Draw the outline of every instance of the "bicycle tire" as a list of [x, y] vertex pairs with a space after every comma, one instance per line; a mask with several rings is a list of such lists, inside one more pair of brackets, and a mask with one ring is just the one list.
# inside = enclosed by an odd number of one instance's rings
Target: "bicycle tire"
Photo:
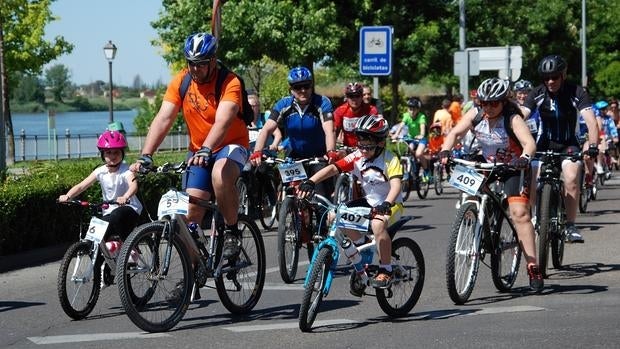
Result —
[[[194, 283], [192, 264], [179, 236], [175, 235], [171, 245], [169, 239], [169, 230], [171, 222], [165, 221], [155, 221], [137, 227], [128, 237], [123, 244], [117, 259], [116, 282], [118, 286], [121, 302], [126, 313], [132, 322], [141, 329], [148, 332], [162, 332], [173, 328], [183, 317], [187, 311]], [[160, 275], [160, 271], [166, 263], [165, 259], [166, 252], [169, 247], [171, 253], [167, 275]], [[137, 263], [128, 263], [133, 250], [133, 256], [139, 256]], [[140, 297], [140, 302], [136, 302], [136, 297]]]
[[[259, 219], [263, 228], [267, 230], [272, 229], [277, 219], [277, 191], [278, 185], [277, 181], [272, 177], [274, 176], [269, 176], [269, 183], [263, 183], [261, 186], [261, 191], [260, 195], [261, 199], [259, 210], [260, 212]], [[267, 185], [271, 186], [275, 192], [273, 193], [274, 197], [270, 199], [270, 194], [266, 189], [265, 191]], [[265, 214], [269, 211], [269, 215]]]
[[239, 206], [238, 213], [241, 214], [250, 215], [252, 210], [251, 205], [251, 201], [249, 197], [249, 184], [247, 179], [242, 175], [238, 177], [238, 178], [235, 184], [239, 197]]
[[536, 248], [537, 260], [541, 272], [544, 278], [547, 278], [549, 243], [552, 232], [552, 215], [555, 210], [551, 207], [556, 203], [552, 202], [554, 199], [552, 184], [543, 184], [539, 198], [539, 203], [538, 216], [536, 221], [538, 226], [538, 232], [536, 240]]
[[439, 195], [443, 194], [443, 189], [444, 191], [443, 184], [443, 166], [440, 164], [438, 164], [434, 166], [434, 172], [433, 176], [434, 180], [434, 186], [435, 192], [438, 196]]
[[340, 174], [336, 181], [334, 193], [333, 202], [336, 205], [347, 202], [351, 200], [350, 179], [349, 175], [345, 174]]
[[579, 204], [578, 202], [579, 208], [579, 212], [582, 213], [586, 213], [590, 194], [589, 189], [585, 186], [581, 186], [581, 191], [579, 197]]
[[309, 277], [305, 286], [299, 313], [299, 327], [302, 332], [310, 332], [317, 315], [321, 303], [324, 295], [323, 291], [332, 261], [332, 250], [328, 247], [323, 247], [318, 253], [316, 259], [312, 261], [311, 268], [309, 271]]
[[482, 229], [478, 223], [478, 210], [475, 204], [471, 202], [465, 202], [457, 211], [456, 218], [452, 227], [452, 231], [448, 246], [446, 268], [446, 275], [447, 289], [450, 297], [454, 303], [460, 305], [465, 303], [469, 298], [475, 285], [480, 261], [481, 231]]
[[554, 269], [561, 269], [563, 266], [563, 260], [565, 243], [564, 236], [563, 232], [565, 231], [566, 223], [566, 217], [564, 201], [562, 197], [558, 196], [557, 212], [556, 214], [558, 218], [557, 227], [550, 242], [551, 248], [551, 258]]
[[279, 217], [277, 245], [277, 254], [280, 274], [282, 279], [285, 283], [293, 283], [297, 272], [299, 256], [299, 251], [301, 246], [300, 235], [301, 224], [297, 211], [297, 207], [295, 203], [295, 198], [291, 197], [286, 197], [281, 204]]
[[407, 201], [410, 195], [411, 190], [412, 190], [414, 178], [411, 175], [411, 173], [407, 173], [408, 169], [407, 168], [407, 161], [403, 159], [401, 159], [401, 165], [403, 172], [403, 174], [407, 174], [405, 179], [402, 180], [401, 189], [403, 197], [403, 201]]
[[376, 289], [376, 295], [379, 306], [388, 316], [395, 317], [400, 317], [408, 315], [411, 310], [417, 303], [419, 299], [423, 288], [425, 277], [425, 264], [423, 255], [419, 246], [413, 239], [402, 237], [392, 241], [392, 257], [393, 275], [394, 279], [391, 286], [387, 289]]
[[517, 234], [511, 227], [507, 219], [498, 211], [496, 225], [494, 228], [495, 233], [493, 235], [493, 250], [491, 254], [491, 271], [493, 283], [498, 291], [503, 292], [509, 292], [512, 288], [518, 276], [519, 269], [522, 252]]
[[[75, 320], [81, 320], [88, 316], [92, 311], [97, 303], [100, 292], [101, 272], [100, 274], [101, 261], [97, 261], [93, 269], [92, 256], [92, 242], [86, 241], [80, 241], [71, 245], [65, 253], [61, 262], [58, 274], [57, 285], [58, 298], [63, 311], [70, 317]], [[84, 279], [84, 274], [86, 274], [92, 270], [91, 279], [84, 282], [72, 281], [73, 276]]]
[[421, 166], [416, 170], [415, 180], [417, 183], [416, 190], [417, 194], [420, 199], [426, 199], [430, 190], [430, 179], [429, 179], [425, 182], [422, 181], [422, 175], [424, 171], [424, 170]]
[[[246, 314], [254, 308], [260, 299], [263, 289], [265, 281], [266, 265], [266, 259], [263, 239], [257, 226], [249, 217], [240, 215], [237, 223], [242, 242], [241, 251], [235, 265], [231, 270], [215, 278], [216, 289], [220, 300], [226, 309], [233, 314]], [[223, 239], [218, 239], [218, 249], [216, 255], [216, 260], [220, 260], [217, 256], [221, 255], [221, 251], [223, 244]]]

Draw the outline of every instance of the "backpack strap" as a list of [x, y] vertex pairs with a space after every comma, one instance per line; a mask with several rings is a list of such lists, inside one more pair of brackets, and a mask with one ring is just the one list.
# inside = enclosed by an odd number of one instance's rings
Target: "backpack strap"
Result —
[[183, 79], [179, 87], [179, 94], [181, 98], [181, 101], [183, 101], [191, 82], [191, 76], [189, 72], [187, 72], [183, 78]]
[[219, 68], [219, 69], [216, 70], [217, 78], [215, 88], [215, 95], [216, 103], [219, 103], [220, 97], [221, 99], [222, 86], [224, 82], [224, 81], [228, 76], [230, 72], [230, 70], [218, 60], [217, 64]]

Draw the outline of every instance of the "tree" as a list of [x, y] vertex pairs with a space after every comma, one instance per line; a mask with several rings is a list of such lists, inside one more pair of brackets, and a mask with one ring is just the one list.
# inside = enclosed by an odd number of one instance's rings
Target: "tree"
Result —
[[133, 83], [132, 88], [137, 91], [138, 91], [144, 87], [144, 84], [140, 76], [141, 75], [136, 75], [133, 80]]
[[13, 98], [20, 102], [35, 102], [41, 104], [45, 102], [44, 86], [43, 85], [37, 76], [34, 76], [26, 74], [20, 74], [22, 78], [19, 78], [17, 88], [13, 90], [12, 97]]
[[39, 0], [35, 1], [21, 0], [3, 0], [0, 4], [0, 58], [1, 62], [0, 79], [2, 79], [2, 111], [8, 142], [8, 164], [14, 163], [15, 153], [14, 135], [9, 104], [10, 87], [17, 84], [11, 80], [6, 71], [27, 73], [37, 75], [41, 72], [43, 66], [63, 54], [72, 52], [73, 46], [60, 36], [50, 42], [43, 39], [45, 25], [49, 22], [55, 20], [49, 9], [52, 0]]
[[61, 64], [57, 64], [52, 66], [45, 71], [45, 76], [46, 84], [52, 93], [55, 102], [63, 102], [63, 96], [71, 84], [70, 79], [70, 74], [69, 69], [65, 66]]

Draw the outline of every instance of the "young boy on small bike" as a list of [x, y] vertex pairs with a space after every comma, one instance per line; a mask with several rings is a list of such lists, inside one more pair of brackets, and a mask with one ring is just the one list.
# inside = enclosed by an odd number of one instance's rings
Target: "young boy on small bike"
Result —
[[[343, 158], [319, 171], [299, 186], [299, 197], [303, 198], [309, 196], [314, 190], [315, 184], [327, 179], [344, 171], [351, 173], [360, 180], [365, 197], [354, 199], [346, 204], [350, 207], [372, 207], [376, 213], [371, 222], [371, 228], [377, 242], [380, 260], [380, 270], [371, 282], [371, 286], [378, 288], [386, 288], [390, 286], [392, 279], [391, 252], [391, 239], [387, 231], [388, 226], [399, 218], [403, 210], [401, 190], [402, 169], [398, 157], [385, 148], [385, 140], [389, 130], [388, 122], [381, 117], [373, 115], [363, 115], [357, 122], [354, 131], [357, 137], [357, 150]], [[365, 243], [365, 236], [355, 231], [346, 231], [347, 236], [357, 245]]]
[[103, 201], [115, 201], [119, 204], [112, 204], [103, 210], [103, 215], [101, 219], [109, 223], [104, 239], [112, 235], [118, 235], [121, 239], [125, 239], [136, 225], [142, 210], [142, 205], [136, 196], [138, 185], [134, 175], [127, 164], [123, 162], [127, 145], [126, 139], [120, 132], [106, 130], [99, 138], [97, 143], [104, 165], [98, 167], [79, 183], [74, 186], [65, 194], [59, 196], [58, 201], [63, 202], [73, 199], [98, 181], [102, 191]]

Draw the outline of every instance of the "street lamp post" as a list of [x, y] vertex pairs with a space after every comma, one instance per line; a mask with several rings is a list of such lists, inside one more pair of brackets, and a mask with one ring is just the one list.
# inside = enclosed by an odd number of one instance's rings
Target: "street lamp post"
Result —
[[103, 47], [105, 57], [108, 61], [109, 65], [109, 123], [114, 123], [113, 110], [113, 93], [112, 70], [112, 62], [116, 55], [117, 47], [113, 44], [110, 39], [107, 44]]

